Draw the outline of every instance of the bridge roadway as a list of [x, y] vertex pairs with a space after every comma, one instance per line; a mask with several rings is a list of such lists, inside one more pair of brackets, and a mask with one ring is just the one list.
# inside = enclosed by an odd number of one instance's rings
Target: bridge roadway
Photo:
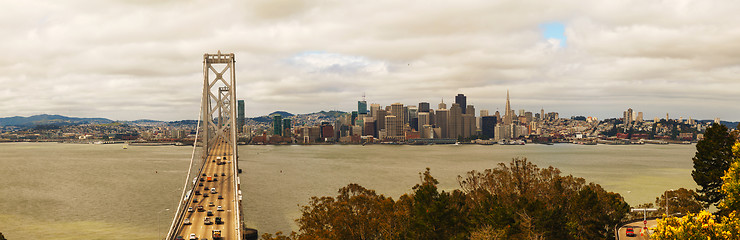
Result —
[[[190, 233], [195, 233], [198, 239], [212, 239], [212, 230], [219, 229], [222, 233], [222, 239], [238, 239], [236, 229], [240, 226], [240, 222], [235, 221], [237, 218], [235, 209], [239, 206], [237, 199], [237, 192], [234, 185], [235, 178], [233, 168], [236, 160], [228, 143], [219, 138], [216, 142], [214, 147], [210, 150], [203, 168], [202, 174], [198, 176], [198, 180], [195, 184], [196, 190], [200, 191], [200, 195], [192, 195], [186, 207], [191, 207], [195, 210], [192, 212], [186, 212], [185, 217], [189, 219], [191, 224], [182, 226], [176, 236], [183, 236], [184, 239], [189, 239]], [[215, 224], [215, 217], [222, 217], [224, 224]], [[206, 225], [204, 219], [209, 217], [212, 224]], [[221, 157], [221, 160], [226, 164], [218, 165], [217, 157]], [[216, 188], [217, 194], [211, 194], [211, 188]], [[202, 206], [205, 211], [198, 211], [198, 206]], [[212, 211], [213, 216], [207, 216], [207, 211]], [[208, 182], [208, 176], [214, 178], [215, 180]], [[217, 211], [218, 206], [222, 207], [224, 211]], [[224, 199], [218, 199], [220, 194]], [[214, 205], [212, 206], [208, 205], [211, 201]], [[204, 186], [199, 186], [201, 182]], [[209, 194], [206, 198], [205, 193]]]

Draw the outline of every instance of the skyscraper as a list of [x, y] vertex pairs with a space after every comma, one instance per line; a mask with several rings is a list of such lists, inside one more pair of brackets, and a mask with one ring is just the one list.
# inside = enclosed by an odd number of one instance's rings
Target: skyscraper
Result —
[[370, 107], [370, 115], [368, 116], [375, 117], [376, 117], [377, 111], [380, 110], [380, 105], [378, 104], [371, 104]]
[[449, 138], [458, 138], [458, 137], [463, 135], [462, 132], [463, 131], [462, 122], [463, 122], [461, 108], [457, 103], [453, 103], [449, 110], [448, 124], [449, 128], [448, 132], [449, 136]]
[[358, 113], [361, 114], [367, 114], [367, 102], [363, 100], [364, 101], [358, 101]]
[[497, 121], [495, 116], [482, 116], [481, 119], [481, 134], [488, 138], [494, 138], [495, 136], [495, 129], [497, 122]]
[[396, 116], [392, 115], [387, 115], [389, 116], [385, 116], [386, 124], [386, 136], [390, 137], [394, 137], [401, 136], [403, 133], [403, 127], [400, 119]]
[[438, 105], [438, 109], [446, 109], [447, 107], [442, 98], [441, 104], [440, 102]]
[[273, 117], [273, 135], [278, 135], [282, 136], [283, 129], [282, 124], [282, 119], [281, 115], [277, 114], [274, 114]]
[[440, 128], [441, 136], [441, 138], [449, 138], [449, 123], [448, 125], [449, 110], [445, 109], [438, 109], [435, 113], [435, 120], [434, 120], [436, 127]]
[[243, 131], [243, 127], [245, 124], [245, 117], [244, 104], [244, 100], [238, 100], [237, 113], [237, 128], [239, 133], [242, 133]]
[[455, 103], [457, 103], [461, 109], [461, 114], [466, 114], [466, 105], [467, 107], [466, 100], [466, 96], [463, 94], [458, 94], [455, 98]]
[[376, 119], [376, 135], [378, 135], [379, 131], [384, 130], [386, 127], [385, 121], [386, 121], [385, 117], [387, 116], [387, 111], [385, 110], [378, 110], [377, 112], [377, 116], [373, 117]]
[[396, 118], [397, 119], [403, 123], [403, 121], [406, 117], [406, 113], [404, 110], [403, 104], [399, 103], [393, 103], [395, 104], [391, 104], [391, 108], [390, 115], [394, 115]]
[[512, 124], [512, 120], [513, 116], [512, 115], [512, 111], [510, 105], [509, 95], [509, 91], [507, 90], [506, 104], [505, 108], [504, 117], [504, 123], [505, 125], [509, 125]]
[[292, 120], [289, 118], [285, 118], [287, 119], [283, 119], [282, 129], [284, 130], [282, 134], [285, 137], [290, 137], [292, 125], [291, 122]]
[[429, 112], [430, 108], [430, 106], [428, 102], [420, 102], [418, 106], [418, 112]]

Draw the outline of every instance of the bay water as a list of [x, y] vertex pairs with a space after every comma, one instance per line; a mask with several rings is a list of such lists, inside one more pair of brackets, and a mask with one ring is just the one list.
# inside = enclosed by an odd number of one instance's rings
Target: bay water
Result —
[[[246, 224], [262, 233], [287, 232], [298, 230], [294, 220], [300, 216], [300, 206], [307, 204], [311, 196], [335, 196], [338, 189], [350, 183], [356, 183], [395, 199], [420, 182], [419, 174], [428, 167], [440, 183], [440, 189], [448, 191], [458, 188], [457, 177], [470, 171], [494, 168], [500, 163], [509, 163], [513, 157], [525, 157], [541, 168], [552, 166], [560, 169], [564, 175], [573, 175], [599, 184], [607, 190], [620, 193], [630, 205], [652, 202], [667, 189], [697, 188], [691, 176], [695, 145], [577, 145], [571, 144], [539, 145], [534, 144], [525, 146], [475, 145], [385, 145], [239, 146], [241, 186]], [[118, 144], [4, 143], [0, 145], [0, 231], [9, 239], [161, 239], [166, 233], [182, 190], [191, 156], [192, 147], [166, 146], [130, 146], [125, 150]]]

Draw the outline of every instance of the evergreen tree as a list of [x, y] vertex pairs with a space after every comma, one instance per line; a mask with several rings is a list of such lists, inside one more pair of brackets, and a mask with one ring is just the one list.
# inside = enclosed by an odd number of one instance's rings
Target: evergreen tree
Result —
[[698, 195], [698, 200], [704, 203], [704, 207], [708, 207], [713, 204], [717, 204], [720, 200], [724, 198], [724, 194], [720, 190], [723, 183], [721, 178], [729, 168], [732, 160], [732, 147], [735, 141], [730, 135], [726, 127], [716, 123], [709, 127], [706, 131], [703, 139], [698, 142], [696, 146], [697, 150], [693, 159], [694, 169], [692, 172], [692, 176], [695, 181], [701, 188], [697, 190]]

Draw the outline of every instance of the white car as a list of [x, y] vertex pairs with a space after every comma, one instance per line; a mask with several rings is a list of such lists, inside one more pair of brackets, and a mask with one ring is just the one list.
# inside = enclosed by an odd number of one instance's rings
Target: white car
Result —
[[218, 206], [217, 209], [217, 211], [224, 211], [222, 207], [223, 206]]
[[195, 234], [193, 233], [191, 233], [189, 239], [192, 240], [197, 240], [197, 238]]
[[189, 207], [187, 211], [190, 212], [194, 212], [194, 211], [193, 207]]
[[190, 225], [191, 223], [189, 219], [190, 218], [186, 218], [183, 223], [183, 225]]

